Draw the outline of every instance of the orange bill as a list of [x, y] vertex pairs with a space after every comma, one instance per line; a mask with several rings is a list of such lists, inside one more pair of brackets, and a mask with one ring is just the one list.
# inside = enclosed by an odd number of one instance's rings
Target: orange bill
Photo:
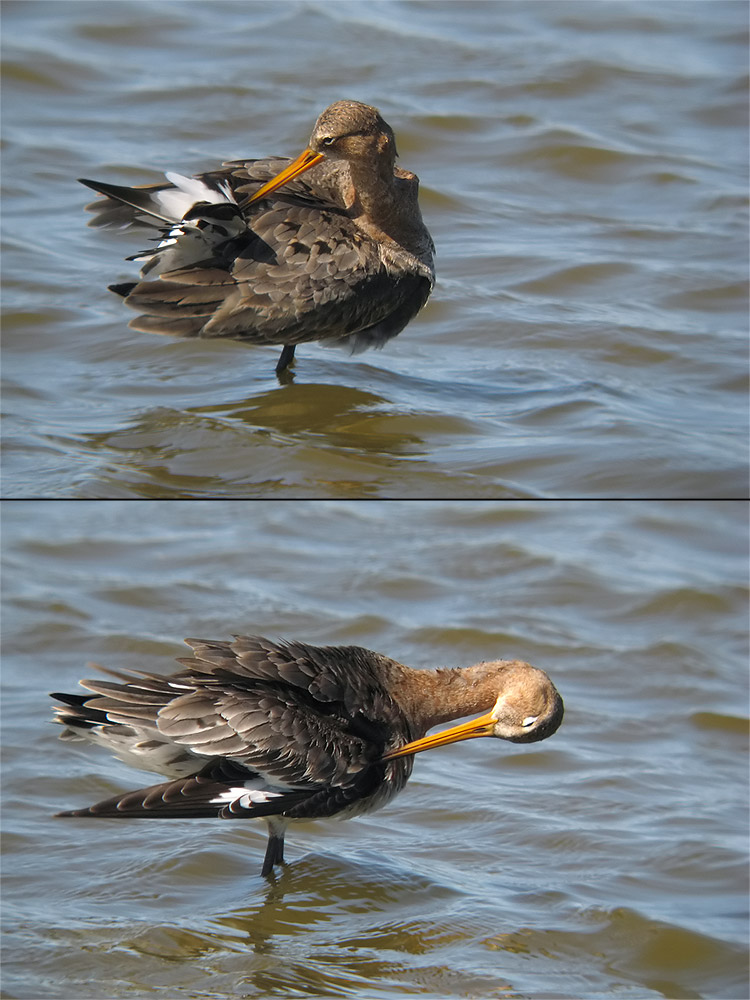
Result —
[[382, 759], [388, 760], [468, 739], [493, 735], [497, 720], [491, 713], [478, 718], [409, 743], [398, 749], [385, 754]]
[[246, 204], [250, 204], [271, 193], [309, 169], [323, 159], [323, 154], [315, 152], [308, 148], [303, 151], [297, 158], [277, 175], [265, 184], [248, 199]]

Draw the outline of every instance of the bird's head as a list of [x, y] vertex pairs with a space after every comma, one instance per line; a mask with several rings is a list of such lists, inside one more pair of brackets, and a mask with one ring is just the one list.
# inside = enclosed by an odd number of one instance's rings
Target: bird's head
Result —
[[554, 734], [562, 722], [564, 711], [562, 698], [545, 672], [529, 664], [508, 664], [508, 670], [503, 675], [501, 690], [491, 711], [480, 717], [411, 742], [384, 755], [384, 759], [391, 759], [456, 742], [479, 737], [494, 737], [517, 743], [528, 743], [540, 741]]
[[277, 175], [261, 187], [248, 199], [247, 204], [265, 197], [319, 163], [322, 159], [341, 160], [353, 163], [360, 161], [367, 164], [372, 163], [387, 177], [391, 177], [397, 153], [393, 131], [380, 115], [376, 108], [355, 101], [343, 100], [330, 105], [319, 117], [314, 128], [307, 148]]

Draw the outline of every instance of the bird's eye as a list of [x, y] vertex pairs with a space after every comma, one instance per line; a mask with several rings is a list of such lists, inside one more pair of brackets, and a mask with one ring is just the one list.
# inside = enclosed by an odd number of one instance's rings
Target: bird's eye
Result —
[[538, 715], [533, 717], [527, 717], [523, 719], [521, 724], [523, 728], [527, 728], [533, 725], [537, 721]]
[[335, 137], [329, 136], [325, 136], [321, 141], [322, 146], [330, 146], [334, 144], [336, 140]]

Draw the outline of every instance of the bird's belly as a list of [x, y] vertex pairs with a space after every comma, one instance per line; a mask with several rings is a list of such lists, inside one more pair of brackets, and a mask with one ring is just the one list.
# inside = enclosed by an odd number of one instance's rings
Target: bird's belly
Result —
[[358, 800], [335, 814], [335, 818], [342, 820], [351, 818], [378, 810], [384, 806], [403, 788], [406, 783], [408, 776], [404, 769], [400, 769], [382, 781], [375, 791], [369, 795]]

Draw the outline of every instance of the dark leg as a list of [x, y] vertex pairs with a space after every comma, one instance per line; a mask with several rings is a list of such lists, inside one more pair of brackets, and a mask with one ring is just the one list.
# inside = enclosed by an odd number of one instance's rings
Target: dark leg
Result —
[[261, 875], [265, 877], [271, 874], [274, 866], [283, 863], [284, 837], [283, 832], [280, 836], [269, 832], [269, 838], [262, 868]]
[[295, 350], [295, 345], [284, 345], [275, 370], [277, 375], [281, 374], [288, 366], [294, 358]]

